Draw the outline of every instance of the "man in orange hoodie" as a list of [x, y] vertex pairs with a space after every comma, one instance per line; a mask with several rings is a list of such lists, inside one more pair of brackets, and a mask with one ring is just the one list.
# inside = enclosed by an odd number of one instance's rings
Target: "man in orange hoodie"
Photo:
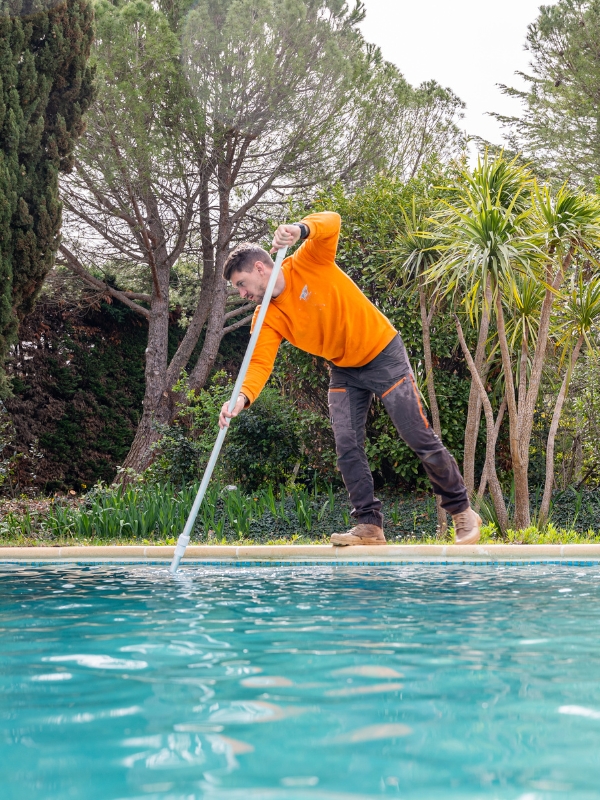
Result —
[[[269, 377], [282, 339], [311, 354], [325, 358], [330, 364], [329, 406], [335, 439], [339, 467], [353, 506], [352, 515], [356, 524], [349, 532], [332, 534], [331, 543], [335, 545], [385, 544], [381, 503], [375, 496], [372, 476], [364, 448], [366, 417], [374, 395], [381, 399], [401, 437], [420, 459], [436, 493], [441, 496], [442, 506], [453, 517], [457, 543], [468, 544], [479, 541], [481, 520], [470, 507], [467, 492], [456, 462], [433, 431], [425, 414], [403, 342], [391, 323], [366, 297], [356, 285], [334, 262], [342, 218], [332, 211], [308, 215], [299, 223], [279, 226], [274, 236], [272, 252], [302, 240], [302, 245], [283, 262], [247, 374], [235, 407], [230, 414], [227, 403], [222, 407], [219, 424], [223, 427], [256, 399]], [[245, 243], [235, 247], [224, 266], [224, 275], [246, 300], [262, 302], [273, 264], [270, 254], [257, 245]]]

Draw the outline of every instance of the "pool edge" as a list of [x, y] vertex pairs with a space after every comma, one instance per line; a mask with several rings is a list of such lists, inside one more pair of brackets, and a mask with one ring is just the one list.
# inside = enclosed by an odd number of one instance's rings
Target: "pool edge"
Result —
[[[522, 545], [492, 544], [488, 545], [392, 545], [372, 547], [333, 547], [329, 545], [230, 545], [192, 545], [187, 548], [184, 562], [238, 564], [284, 562], [289, 563], [310, 562], [361, 564], [426, 562], [430, 563], [475, 562], [489, 563], [545, 561], [600, 560], [600, 544], [544, 544]], [[126, 561], [130, 563], [165, 563], [171, 561], [174, 546], [138, 545], [121, 546], [11, 547], [0, 547], [0, 563], [63, 562], [68, 563]]]

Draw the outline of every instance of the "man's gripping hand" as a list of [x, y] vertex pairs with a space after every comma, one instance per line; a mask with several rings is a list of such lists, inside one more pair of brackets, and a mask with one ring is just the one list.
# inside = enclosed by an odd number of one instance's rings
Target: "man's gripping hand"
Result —
[[272, 254], [284, 247], [289, 247], [295, 244], [299, 239], [301, 235], [301, 228], [297, 225], [283, 225], [279, 225], [274, 235], [271, 251]]
[[219, 419], [219, 427], [221, 428], [228, 427], [230, 419], [237, 416], [244, 408], [247, 402], [248, 402], [246, 396], [241, 392], [237, 400], [234, 408], [232, 412], [229, 411], [229, 401], [223, 404]]

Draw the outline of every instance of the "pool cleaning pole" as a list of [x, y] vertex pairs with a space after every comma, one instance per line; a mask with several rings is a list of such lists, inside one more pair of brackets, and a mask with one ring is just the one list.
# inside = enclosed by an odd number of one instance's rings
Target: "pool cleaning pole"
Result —
[[[195, 500], [183, 531], [179, 536], [170, 568], [172, 575], [176, 572], [190, 540], [191, 533], [225, 437], [228, 430], [228, 425], [220, 430], [209, 460]], [[268, 307], [276, 281], [288, 247], [284, 247], [278, 250], [274, 266], [272, 270], [260, 308], [259, 312], [229, 403], [229, 411], [232, 412], [236, 404]]]

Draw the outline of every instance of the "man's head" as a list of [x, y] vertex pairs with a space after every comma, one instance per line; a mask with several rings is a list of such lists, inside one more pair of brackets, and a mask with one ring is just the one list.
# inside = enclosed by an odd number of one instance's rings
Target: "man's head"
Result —
[[273, 266], [273, 262], [270, 256], [264, 249], [257, 245], [249, 243], [242, 243], [231, 252], [225, 264], [223, 274], [224, 278], [232, 283], [238, 290], [242, 298], [258, 303], [262, 302]]

